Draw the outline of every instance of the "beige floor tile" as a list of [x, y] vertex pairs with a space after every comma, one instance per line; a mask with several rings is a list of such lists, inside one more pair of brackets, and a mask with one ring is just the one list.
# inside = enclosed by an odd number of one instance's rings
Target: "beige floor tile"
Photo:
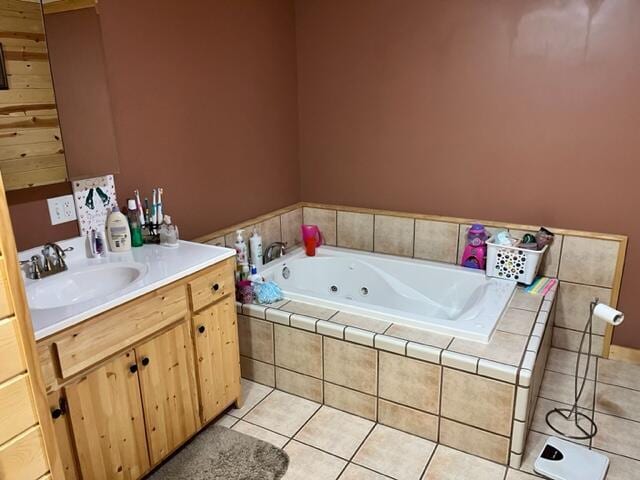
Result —
[[251, 424], [242, 420], [234, 425], [232, 429], [245, 434], [272, 444], [279, 448], [283, 448], [286, 443], [288, 442], [289, 438], [279, 434], [270, 431], [256, 425]]
[[526, 336], [518, 335], [499, 331], [495, 331], [489, 344], [456, 338], [453, 341], [449, 350], [491, 360], [498, 362], [518, 366], [525, 350], [528, 339]]
[[274, 365], [262, 362], [248, 358], [240, 355], [241, 373], [242, 377], [264, 385], [275, 386], [275, 372]]
[[527, 473], [517, 470], [509, 468], [505, 480], [536, 480], [542, 477]]
[[442, 417], [440, 425], [440, 443], [456, 449], [462, 451], [502, 464], [507, 464], [509, 453], [509, 437], [494, 434], [452, 421]]
[[429, 345], [441, 348], [446, 348], [454, 337], [435, 333], [422, 329], [397, 324], [393, 324], [384, 334], [388, 335], [423, 344]]
[[458, 236], [459, 224], [424, 220], [416, 220], [415, 229], [415, 247], [414, 256], [417, 258], [452, 263], [456, 262]]
[[532, 311], [513, 308], [507, 309], [498, 323], [496, 328], [499, 330], [510, 333], [529, 336], [536, 319], [536, 312]]
[[466, 480], [472, 477], [475, 480], [503, 480], [506, 469], [506, 467], [497, 464], [466, 453], [455, 450], [439, 444], [436, 450], [423, 477], [423, 480]]
[[289, 437], [293, 436], [315, 412], [319, 408], [319, 404], [287, 393], [274, 390], [270, 395], [245, 416], [245, 420], [252, 423]]
[[600, 452], [607, 456], [610, 462], [609, 469], [606, 480], [625, 480], [636, 479], [640, 474], [640, 461], [631, 459], [606, 452]]
[[640, 390], [640, 365], [605, 359], [599, 359], [598, 364], [598, 381], [614, 385], [622, 386], [638, 390]]
[[307, 423], [294, 438], [299, 441], [345, 459], [350, 459], [373, 427], [373, 422], [324, 405]]
[[304, 224], [313, 225], [317, 225], [321, 231], [327, 245], [336, 245], [336, 211], [332, 210], [308, 207], [303, 207], [303, 220]]
[[314, 448], [300, 443], [294, 440], [287, 445], [284, 450], [289, 455], [290, 461], [288, 469], [282, 480], [336, 480], [347, 463], [346, 461]]
[[[575, 395], [574, 375], [567, 375], [550, 371], [546, 371], [540, 391], [539, 396], [547, 399], [571, 405], [574, 403]], [[579, 407], [590, 409], [593, 407], [593, 393], [594, 381], [587, 380], [581, 397]]]
[[334, 315], [338, 311], [313, 304], [291, 300], [280, 308], [281, 310], [320, 319], [327, 320]]
[[542, 295], [528, 293], [521, 288], [517, 288], [515, 291], [513, 296], [509, 305], [510, 307], [533, 311], [538, 311], [541, 305], [544, 298]]
[[237, 418], [241, 418], [261, 401], [270, 393], [273, 391], [273, 388], [242, 378], [241, 380], [243, 404], [242, 408], [238, 409], [233, 408], [227, 413]]
[[602, 383], [598, 383], [596, 390], [596, 410], [599, 412], [621, 417], [640, 422], [640, 391], [633, 390], [626, 388]]
[[249, 317], [242, 315], [238, 315], [238, 333], [240, 354], [253, 359], [268, 363], [274, 363], [273, 323]]
[[[555, 325], [575, 330], [582, 331], [587, 321], [589, 313], [589, 305], [593, 298], [597, 297], [607, 304], [611, 294], [611, 290], [607, 288], [596, 287], [587, 285], [580, 285], [567, 282], [561, 282], [558, 293], [555, 321]], [[593, 323], [593, 330], [595, 334], [603, 335], [605, 331], [605, 322], [596, 319]]]
[[535, 461], [541, 452], [548, 435], [542, 434], [532, 431], [530, 431], [528, 436], [520, 470], [531, 474], [535, 474], [533, 467]]
[[276, 388], [283, 391], [306, 398], [313, 401], [321, 403], [323, 399], [323, 384], [322, 380], [278, 367], [276, 367]]
[[374, 248], [376, 252], [404, 256], [413, 256], [414, 225], [414, 219], [410, 218], [398, 217], [382, 215], [375, 215], [374, 242]]
[[418, 480], [436, 444], [430, 441], [407, 434], [378, 424], [354, 457], [353, 462], [394, 478], [398, 480]]
[[322, 336], [309, 332], [304, 331], [281, 325], [275, 325], [275, 364], [281, 367], [318, 378], [322, 378]]
[[286, 244], [288, 248], [301, 243], [302, 208], [298, 208], [280, 216], [281, 222], [282, 241]]
[[345, 325], [351, 326], [381, 334], [391, 326], [391, 322], [389, 322], [373, 318], [344, 312], [340, 312], [330, 319], [331, 321]]
[[371, 214], [339, 211], [337, 214], [337, 246], [347, 248], [371, 251], [373, 250], [373, 244], [374, 216]]
[[385, 352], [379, 352], [379, 397], [432, 413], [438, 413], [439, 406], [441, 366]]
[[385, 476], [355, 464], [351, 463], [347, 467], [339, 478], [342, 480], [388, 480], [390, 477]]
[[380, 399], [379, 398], [378, 405], [378, 421], [382, 424], [429, 440], [438, 441], [438, 416]]
[[[556, 348], [551, 348], [547, 360], [546, 369], [556, 372], [570, 375], [574, 375], [576, 364], [577, 353]], [[587, 379], [594, 379], [596, 368], [596, 358], [592, 357], [587, 375]], [[580, 365], [580, 376], [583, 377], [586, 364], [586, 357], [582, 357]]]
[[214, 424], [218, 426], [222, 426], [227, 428], [231, 428], [233, 425], [239, 421], [239, 419], [230, 415], [226, 414], [224, 414], [216, 419], [214, 423]]
[[375, 394], [377, 390], [378, 360], [377, 350], [368, 347], [357, 345], [343, 341], [330, 338], [324, 338], [324, 380], [370, 394]]
[[620, 242], [608, 240], [569, 236], [565, 236], [559, 272], [559, 279], [578, 283], [611, 287], [614, 278]]
[[640, 423], [603, 414], [596, 412], [595, 419], [599, 429], [597, 435], [592, 439], [592, 447], [599, 449], [640, 460]]
[[503, 435], [510, 435], [515, 386], [509, 384], [444, 367], [443, 378], [441, 408], [441, 415], [450, 419]]
[[324, 403], [335, 408], [372, 420], [376, 420], [377, 405], [375, 396], [370, 395], [326, 382], [324, 382]]
[[[531, 427], [536, 432], [548, 435], [561, 436], [547, 425], [546, 420], [546, 416], [548, 412], [555, 408], [571, 408], [569, 405], [549, 400], [542, 398], [538, 398], [532, 422]], [[552, 416], [555, 427], [569, 435], [574, 436], [584, 435], [582, 431], [576, 427], [573, 420], [567, 421], [562, 420], [560, 416]], [[589, 431], [590, 427], [589, 422], [583, 419], [579, 423], [582, 428]], [[572, 440], [577, 443], [589, 446], [590, 440]], [[591, 417], [591, 410], [581, 409], [581, 412]]]

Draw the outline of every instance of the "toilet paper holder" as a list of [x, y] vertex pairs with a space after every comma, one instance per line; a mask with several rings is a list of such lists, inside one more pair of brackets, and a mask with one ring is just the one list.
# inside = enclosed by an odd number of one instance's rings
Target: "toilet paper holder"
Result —
[[[625, 316], [620, 312], [600, 302], [597, 296], [590, 304], [588, 319], [582, 334], [577, 356], [574, 374], [574, 402], [571, 408], [555, 408], [549, 411], [545, 418], [547, 425], [555, 432], [567, 438], [577, 440], [588, 440], [597, 434], [598, 429], [593, 417], [593, 409], [591, 409], [592, 416], [590, 417], [579, 410], [579, 405], [587, 380], [591, 362], [592, 352], [592, 336], [594, 316], [603, 321], [615, 326], [621, 324]], [[572, 435], [562, 429], [557, 422], [564, 421], [564, 426], [571, 422], [581, 434]], [[580, 366], [581, 358], [586, 355], [586, 365], [584, 369], [584, 374], [580, 384]], [[587, 351], [583, 353], [583, 347], [588, 333], [588, 346]], [[586, 428], [579, 424], [581, 419], [587, 422]]]

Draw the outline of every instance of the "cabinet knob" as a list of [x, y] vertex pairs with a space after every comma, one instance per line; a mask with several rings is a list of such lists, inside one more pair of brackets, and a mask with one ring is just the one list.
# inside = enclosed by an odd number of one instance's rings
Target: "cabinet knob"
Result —
[[146, 356], [142, 358], [141, 362], [143, 366], [147, 366], [150, 362], [150, 359]]
[[130, 372], [133, 374], [137, 372], [138, 368], [137, 364], [133, 363], [135, 364], [131, 364], [129, 368]]
[[199, 333], [204, 333], [206, 329], [204, 325], [200, 325], [199, 327], [198, 325], [198, 329]]
[[212, 285], [212, 289], [215, 293], [216, 292], [218, 291], [220, 287], [218, 283], [216, 283]]
[[57, 419], [61, 417], [63, 414], [64, 413], [62, 409], [60, 408], [56, 408], [51, 411], [51, 415], [53, 419]]

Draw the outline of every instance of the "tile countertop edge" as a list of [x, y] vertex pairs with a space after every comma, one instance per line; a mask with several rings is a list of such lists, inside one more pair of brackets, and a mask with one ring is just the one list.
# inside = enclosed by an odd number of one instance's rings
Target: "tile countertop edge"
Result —
[[[63, 319], [51, 325], [48, 325], [42, 328], [37, 328], [33, 313], [31, 313], [35, 340], [38, 341], [46, 338], [80, 323], [90, 318], [122, 305], [126, 303], [181, 279], [228, 259], [234, 257], [236, 253], [233, 249], [224, 248], [225, 252], [206, 260], [190, 266], [173, 274], [137, 289], [126, 293], [119, 297], [79, 313]], [[206, 245], [196, 244], [196, 245], [208, 247]], [[186, 243], [193, 243], [191, 242], [180, 241]]]

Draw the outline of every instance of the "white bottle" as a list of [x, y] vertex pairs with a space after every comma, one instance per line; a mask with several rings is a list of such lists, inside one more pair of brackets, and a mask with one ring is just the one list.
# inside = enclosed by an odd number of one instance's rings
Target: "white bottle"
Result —
[[247, 279], [253, 283], [261, 283], [264, 281], [263, 277], [259, 274], [256, 266], [255, 265], [251, 265], [251, 275]]
[[250, 252], [250, 263], [259, 271], [263, 264], [263, 254], [262, 239], [259, 233], [254, 226], [253, 232], [249, 240]]
[[128, 221], [126, 216], [120, 212], [117, 206], [114, 206], [112, 211], [108, 217], [106, 227], [108, 243], [112, 252], [125, 252], [131, 250], [131, 239]]
[[237, 236], [235, 244], [235, 248], [237, 255], [237, 263], [240, 267], [240, 265], [248, 264], [247, 251], [247, 247], [242, 234], [245, 230], [240, 229], [236, 231]]

